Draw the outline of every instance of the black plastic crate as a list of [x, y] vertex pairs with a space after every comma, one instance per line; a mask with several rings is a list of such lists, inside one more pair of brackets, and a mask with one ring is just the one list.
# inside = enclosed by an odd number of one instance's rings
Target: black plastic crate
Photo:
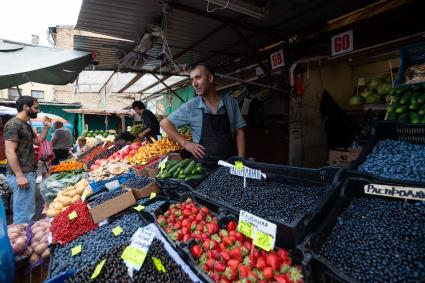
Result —
[[[307, 236], [303, 243], [297, 246], [297, 249], [302, 252], [304, 257], [302, 262], [302, 266], [305, 282], [323, 283], [334, 282], [355, 283], [360, 282], [341, 270], [319, 254], [320, 249], [336, 224], [339, 217], [350, 204], [354, 198], [359, 197], [366, 196], [364, 192], [364, 186], [370, 184], [403, 186], [403, 184], [394, 182], [390, 184], [371, 178], [366, 178], [350, 177], [345, 180], [342, 186], [340, 195], [332, 209], [329, 212], [327, 216], [315, 230]], [[366, 195], [372, 198], [385, 198], [387, 197], [373, 195]], [[407, 200], [398, 199], [402, 202]], [[395, 200], [395, 198], [390, 198]]]
[[[294, 221], [290, 223], [271, 217], [262, 217], [277, 225], [277, 236], [276, 243], [280, 246], [289, 249], [295, 248], [297, 244], [301, 243], [308, 232], [316, 225], [320, 222], [332, 205], [332, 200], [337, 197], [341, 177], [342, 177], [342, 169], [338, 167], [325, 167], [318, 169], [312, 169], [256, 162], [243, 159], [237, 157], [233, 157], [227, 161], [232, 164], [236, 161], [242, 161], [244, 165], [253, 169], [258, 169], [267, 175], [267, 180], [294, 185], [304, 185], [302, 186], [316, 185], [329, 186], [328, 192], [324, 194], [310, 210], [309, 212], [299, 217]], [[192, 188], [193, 195], [203, 199], [232, 213], [239, 214], [240, 210], [245, 208], [240, 207], [236, 207], [218, 200], [209, 197], [198, 192], [196, 188]]]
[[368, 155], [372, 153], [374, 147], [379, 141], [389, 139], [389, 140], [402, 141], [413, 144], [418, 144], [425, 145], [425, 124], [412, 124], [400, 123], [392, 121], [379, 121], [376, 125], [368, 142], [361, 152], [357, 160], [351, 162], [347, 170], [348, 175], [353, 176], [378, 179], [379, 181], [388, 183], [395, 182], [399, 182], [406, 185], [421, 186], [425, 186], [425, 175], [423, 181], [405, 180], [392, 179], [378, 176], [370, 173], [358, 171], [359, 166], [363, 164], [366, 160]]

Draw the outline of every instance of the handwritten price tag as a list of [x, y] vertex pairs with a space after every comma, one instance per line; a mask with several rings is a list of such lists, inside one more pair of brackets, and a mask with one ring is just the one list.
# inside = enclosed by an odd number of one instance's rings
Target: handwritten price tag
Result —
[[116, 236], [120, 235], [123, 231], [123, 230], [120, 226], [116, 226], [116, 227], [112, 229], [112, 234], [113, 232], [114, 236]]
[[71, 249], [71, 255], [74, 256], [80, 253], [81, 253], [82, 249], [82, 245], [78, 245]]
[[72, 220], [78, 217], [77, 213], [78, 212], [75, 211], [71, 212], [68, 216], [70, 220]]
[[238, 231], [246, 236], [250, 238], [252, 238], [253, 230], [253, 225], [244, 221], [240, 221], [238, 225]]
[[95, 279], [100, 273], [106, 261], [106, 259], [104, 259], [97, 265], [95, 270], [91, 276], [91, 279]]
[[166, 270], [162, 263], [160, 259], [155, 257], [152, 257], [152, 260], [155, 266], [159, 272], [163, 272], [164, 274], [166, 271]]
[[121, 257], [124, 260], [138, 269], [141, 267], [146, 257], [147, 253], [144, 251], [136, 247], [132, 246], [127, 246], [124, 251]]
[[255, 231], [254, 237], [253, 241], [254, 245], [266, 251], [270, 251], [272, 248], [273, 240], [272, 236], [271, 236], [260, 231]]
[[145, 206], [139, 205], [136, 206], [132, 208], [135, 209], [136, 211], [140, 211], [139, 212], [145, 208]]
[[150, 199], [152, 199], [156, 197], [156, 193], [152, 192], [150, 195]]

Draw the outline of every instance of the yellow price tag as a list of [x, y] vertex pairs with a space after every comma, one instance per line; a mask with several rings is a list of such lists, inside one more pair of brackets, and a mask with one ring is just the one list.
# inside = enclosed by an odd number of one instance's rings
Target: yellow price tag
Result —
[[120, 235], [123, 231], [123, 230], [120, 226], [116, 226], [116, 227], [112, 229], [112, 234], [113, 232], [114, 236], [116, 236]]
[[139, 212], [145, 208], [145, 206], [140, 205], [136, 205], [138, 206], [133, 207], [136, 211], [140, 211]]
[[129, 263], [134, 265], [137, 266], [142, 266], [147, 254], [146, 252], [138, 248], [131, 246], [127, 246], [124, 251], [121, 257], [121, 258]]
[[100, 273], [106, 261], [106, 259], [103, 259], [96, 267], [96, 268], [91, 276], [91, 279], [95, 279]]
[[260, 231], [255, 231], [255, 233], [253, 241], [254, 245], [268, 252], [269, 251], [271, 250], [273, 240], [272, 236], [271, 236]]
[[73, 247], [71, 250], [71, 255], [74, 256], [80, 253], [81, 253], [82, 249], [82, 245], [80, 245]]
[[253, 230], [253, 225], [244, 221], [240, 221], [238, 225], [238, 231], [246, 236], [250, 238], [252, 238]]
[[156, 193], [154, 192], [153, 191], [150, 195], [150, 199], [152, 199], [156, 197]]
[[161, 272], [165, 273], [166, 271], [166, 270], [162, 263], [160, 259], [155, 257], [151, 257], [154, 264], [158, 271]]
[[78, 212], [75, 211], [71, 212], [68, 216], [70, 220], [72, 220], [78, 217], [77, 213]]
[[243, 163], [240, 161], [235, 161], [235, 167], [238, 171], [242, 171], [243, 169]]

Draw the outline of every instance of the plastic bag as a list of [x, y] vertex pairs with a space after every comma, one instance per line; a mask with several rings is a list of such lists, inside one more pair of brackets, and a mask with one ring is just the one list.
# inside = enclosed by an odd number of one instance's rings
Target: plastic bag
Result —
[[52, 146], [51, 142], [44, 140], [39, 137], [38, 139], [39, 141], [39, 147], [37, 155], [38, 160], [47, 162], [52, 161], [55, 157]]
[[54, 174], [50, 176], [46, 179], [41, 182], [40, 187], [40, 193], [44, 201], [48, 202], [52, 202], [56, 197], [58, 192], [70, 186], [74, 185], [79, 182], [82, 178], [84, 174], [76, 174], [68, 173], [68, 176], [65, 177], [58, 180], [56, 179], [58, 174]]

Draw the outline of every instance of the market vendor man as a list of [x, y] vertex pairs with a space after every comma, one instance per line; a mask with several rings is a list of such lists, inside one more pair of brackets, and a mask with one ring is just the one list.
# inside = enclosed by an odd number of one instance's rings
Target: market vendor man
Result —
[[[199, 162], [212, 169], [216, 168], [218, 160], [225, 160], [236, 155], [243, 157], [245, 156], [245, 137], [244, 128], [246, 123], [241, 114], [236, 100], [227, 95], [219, 95], [215, 87], [215, 81], [214, 72], [208, 64], [200, 63], [194, 66], [190, 72], [190, 80], [197, 96], [184, 104], [178, 109], [166, 118], [161, 121], [160, 125], [167, 134], [193, 155]], [[185, 125], [189, 125], [192, 129], [193, 142], [186, 140], [176, 129]]]
[[160, 128], [158, 120], [152, 112], [146, 108], [144, 103], [140, 101], [134, 101], [132, 104], [132, 108], [134, 112], [134, 120], [135, 124], [139, 123], [143, 123], [143, 130], [138, 134], [138, 138], [142, 139], [146, 138], [149, 142], [151, 136], [157, 140], [157, 135], [160, 135]]

